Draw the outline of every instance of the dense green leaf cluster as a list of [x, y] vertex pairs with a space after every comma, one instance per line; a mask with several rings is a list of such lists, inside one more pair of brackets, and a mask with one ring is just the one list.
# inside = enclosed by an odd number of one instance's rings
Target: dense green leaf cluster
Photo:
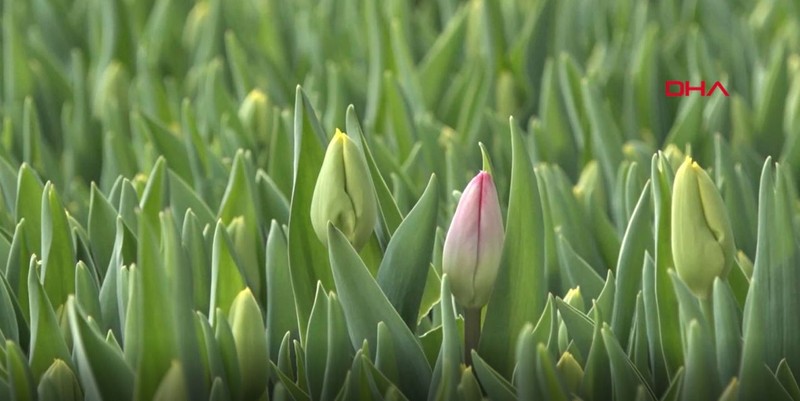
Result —
[[[383, 0], [1, 0], [0, 52], [0, 400], [484, 400], [800, 400], [800, 249], [797, 181], [800, 165], [800, 6], [791, 0], [602, 0]], [[482, 166], [491, 166], [506, 224], [501, 270], [483, 315], [482, 333], [470, 367], [464, 364], [462, 309], [453, 300], [450, 279], [442, 273], [442, 245], [461, 189]], [[672, 247], [687, 228], [672, 223], [674, 178], [687, 154], [711, 174], [701, 193], [721, 195], [708, 233], [728, 219], [737, 255], [714, 280], [702, 299], [676, 273]], [[363, 160], [377, 206], [377, 224], [357, 252], [339, 228], [311, 222], [312, 200], [327, 146], [338, 128], [347, 133]], [[722, 82], [731, 95], [665, 97], [666, 80]], [[703, 266], [702, 251], [681, 252], [695, 266]]]

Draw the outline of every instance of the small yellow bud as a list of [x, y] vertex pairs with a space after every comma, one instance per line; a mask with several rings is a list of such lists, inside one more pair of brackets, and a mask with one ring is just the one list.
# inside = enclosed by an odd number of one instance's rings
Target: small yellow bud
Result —
[[577, 287], [570, 289], [564, 297], [564, 301], [571, 306], [572, 306], [582, 312], [585, 312], [585, 302], [582, 296], [579, 285]]

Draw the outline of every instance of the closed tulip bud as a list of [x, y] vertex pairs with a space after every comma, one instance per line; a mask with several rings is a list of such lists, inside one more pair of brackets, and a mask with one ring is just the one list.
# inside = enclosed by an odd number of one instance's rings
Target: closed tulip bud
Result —
[[557, 363], [556, 368], [564, 380], [564, 384], [566, 385], [568, 390], [572, 393], [576, 393], [578, 390], [583, 379], [584, 373], [583, 369], [575, 359], [572, 354], [568, 352], [564, 352]]
[[345, 134], [337, 130], [327, 149], [317, 180], [312, 199], [310, 216], [314, 230], [321, 241], [327, 245], [327, 225], [329, 221], [342, 232], [357, 251], [365, 245], [372, 233], [377, 220], [377, 205], [371, 179], [365, 158], [354, 142]]
[[256, 135], [266, 135], [269, 129], [269, 121], [270, 105], [265, 93], [258, 89], [254, 89], [247, 95], [241, 104], [238, 111], [238, 115], [243, 125], [250, 130]]
[[79, 384], [75, 375], [68, 365], [62, 359], [55, 359], [48, 369], [44, 373], [38, 385], [38, 394], [40, 399], [45, 400], [79, 400], [84, 398]]
[[259, 305], [250, 289], [246, 288], [237, 295], [230, 308], [229, 319], [239, 363], [240, 382], [243, 399], [254, 400], [260, 398], [267, 390], [269, 359], [266, 336], [266, 331]]
[[602, 210], [606, 210], [606, 196], [604, 187], [602, 183], [601, 173], [597, 162], [593, 160], [586, 164], [580, 175], [579, 179], [573, 190], [573, 194], [586, 211], [595, 208]]
[[723, 201], [716, 187], [705, 171], [688, 157], [676, 172], [672, 198], [671, 242], [675, 267], [678, 275], [681, 279], [698, 298], [706, 299], [716, 277], [725, 278], [730, 270], [735, 256], [735, 249], [732, 230]]
[[189, 13], [184, 24], [183, 37], [182, 37], [184, 45], [192, 49], [200, 47], [203, 37], [203, 32], [207, 32], [211, 27], [208, 25], [213, 22], [209, 5], [209, 2], [201, 1], [196, 3]]
[[248, 141], [252, 141], [251, 146], [258, 142], [260, 146], [266, 146], [269, 142], [270, 131], [272, 127], [271, 112], [271, 105], [265, 93], [255, 88], [249, 93], [241, 104], [238, 111], [238, 116], [245, 129]]
[[585, 302], [582, 296], [579, 285], [577, 287], [570, 289], [564, 297], [564, 301], [571, 306], [583, 312], [585, 311]]
[[113, 118], [118, 117], [121, 112], [128, 113], [128, 98], [129, 94], [130, 80], [123, 64], [116, 61], [111, 61], [103, 70], [95, 87], [94, 94], [94, 101], [92, 105], [93, 115], [103, 121], [112, 121]]
[[131, 185], [135, 190], [137, 195], [141, 198], [143, 196], [148, 180], [148, 176], [144, 174], [140, 173], [135, 175], [131, 181], [130, 180]]
[[450, 277], [454, 297], [464, 308], [480, 308], [487, 303], [492, 292], [501, 259], [504, 240], [504, 231], [499, 201], [495, 186], [489, 173], [482, 171], [470, 181], [461, 196], [445, 240], [442, 258], [443, 272]]

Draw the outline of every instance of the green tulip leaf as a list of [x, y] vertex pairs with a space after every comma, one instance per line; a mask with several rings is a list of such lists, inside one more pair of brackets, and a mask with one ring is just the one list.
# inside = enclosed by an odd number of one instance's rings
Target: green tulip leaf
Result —
[[441, 290], [442, 298], [440, 305], [442, 320], [442, 338], [440, 351], [434, 369], [428, 396], [429, 401], [433, 395], [442, 394], [441, 400], [456, 400], [458, 395], [457, 388], [461, 379], [460, 366], [462, 362], [462, 342], [455, 314], [455, 307], [447, 275], [442, 278]]
[[74, 245], [62, 203], [52, 184], [48, 183], [44, 188], [42, 196], [42, 236], [41, 240], [42, 252], [42, 281], [48, 297], [57, 308], [65, 303], [68, 295], [75, 293], [75, 256]]
[[[313, 399], [319, 399], [321, 394], [325, 374], [327, 360], [317, 356], [320, 355], [327, 355], [330, 350], [328, 348], [328, 323], [329, 297], [319, 281], [318, 283], [314, 303], [308, 323], [308, 328], [304, 346], [306, 353], [307, 360], [305, 362], [308, 374], [308, 390], [309, 396]], [[282, 330], [285, 333], [289, 330]], [[274, 357], [278, 354], [272, 354]]]
[[437, 184], [436, 176], [432, 176], [426, 189], [416, 206], [409, 213], [400, 225], [389, 243], [377, 274], [377, 281], [383, 292], [411, 330], [415, 330], [432, 256], [436, 224], [436, 216], [438, 209]]
[[16, 343], [7, 340], [5, 345], [6, 353], [6, 363], [9, 381], [8, 386], [10, 399], [26, 401], [31, 401], [36, 400], [37, 394], [34, 379], [23, 352]]
[[64, 361], [71, 361], [69, 349], [60, 328], [58, 319], [36, 272], [36, 266], [32, 260], [32, 265], [29, 271], [28, 284], [28, 291], [30, 295], [31, 336], [30, 363], [31, 372], [37, 384], [54, 359], [60, 359]]
[[479, 349], [481, 354], [486, 357], [489, 364], [494, 367], [505, 377], [510, 377], [513, 368], [515, 349], [513, 333], [519, 333], [525, 323], [537, 320], [546, 302], [545, 275], [542, 242], [543, 237], [541, 204], [538, 190], [529, 158], [525, 151], [521, 136], [513, 120], [510, 122], [513, 157], [504, 253], [492, 296], [488, 304]]
[[648, 185], [642, 192], [629, 224], [622, 242], [619, 259], [616, 270], [616, 281], [611, 326], [618, 340], [623, 347], [627, 346], [636, 304], [635, 300], [637, 291], [641, 287], [642, 269], [645, 253], [647, 249], [650, 229], [647, 209], [650, 201], [650, 186]]
[[77, 305], [72, 301], [67, 304], [76, 364], [76, 370], [84, 393], [87, 399], [102, 399], [131, 400], [134, 392], [134, 370], [129, 366], [120, 352], [109, 345], [90, 326], [86, 319], [78, 309]]
[[[325, 247], [316, 236], [310, 220], [311, 200], [324, 155], [322, 145], [326, 137], [303, 90], [298, 86], [296, 92], [294, 115], [294, 182], [291, 199], [288, 238], [290, 270], [299, 322], [307, 322], [313, 303], [313, 290], [317, 280], [321, 280], [325, 288], [335, 288]], [[305, 326], [300, 324], [300, 338], [305, 338]]]
[[276, 360], [280, 343], [278, 338], [273, 336], [291, 331], [296, 338], [298, 331], [298, 323], [297, 316], [294, 306], [294, 297], [289, 268], [287, 239], [282, 228], [273, 219], [269, 232], [266, 245], [266, 285], [267, 295], [266, 324], [269, 329], [267, 334], [268, 340], [269, 354], [272, 359]]
[[[237, 294], [246, 287], [244, 276], [241, 272], [240, 264], [232, 248], [231, 240], [226, 231], [221, 221], [219, 221], [214, 232], [213, 243], [212, 256], [210, 308], [209, 315], [216, 317], [216, 309], [228, 310]], [[216, 321], [212, 318], [212, 324]]]
[[717, 278], [714, 283], [713, 292], [713, 303], [714, 329], [716, 349], [716, 361], [719, 374], [719, 383], [723, 384], [729, 382], [732, 378], [737, 376], [741, 354], [742, 342], [741, 337], [741, 314], [731, 289], [725, 282]]
[[591, 346], [595, 323], [586, 315], [579, 310], [560, 299], [556, 299], [555, 302], [562, 320], [566, 326], [570, 337], [580, 351], [582, 355], [589, 355]]
[[340, 299], [349, 328], [351, 341], [354, 348], [365, 339], [370, 343], [376, 344], [378, 323], [382, 321], [394, 335], [394, 351], [397, 358], [397, 367], [400, 380], [398, 384], [403, 393], [414, 399], [423, 398], [429, 386], [431, 370], [419, 343], [392, 306], [343, 234], [330, 224], [328, 234], [329, 242], [330, 260]]
[[472, 358], [476, 375], [490, 399], [501, 401], [513, 401], [517, 400], [513, 386], [507, 380], [503, 378], [501, 374], [488, 365], [488, 363], [481, 358], [474, 349], [472, 352]]

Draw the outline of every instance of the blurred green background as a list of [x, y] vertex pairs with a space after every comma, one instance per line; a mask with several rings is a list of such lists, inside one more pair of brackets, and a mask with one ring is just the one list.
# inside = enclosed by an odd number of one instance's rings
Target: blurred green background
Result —
[[[509, 237], [496, 296], [489, 302], [476, 372], [489, 395], [534, 395], [524, 377], [544, 380], [553, 394], [567, 395], [555, 376], [555, 356], [569, 354], [584, 371], [581, 396], [612, 396], [618, 399], [692, 399], [697, 391], [734, 396], [741, 377], [744, 399], [753, 399], [766, 379], [783, 399], [800, 400], [800, 392], [791, 370], [798, 372], [797, 314], [797, 178], [800, 174], [800, 2], [789, 0], [535, 0], [319, 0], [2, 0], [0, 120], [0, 261], [4, 261], [0, 325], [8, 335], [3, 381], [32, 387], [55, 357], [69, 363], [74, 352], [84, 390], [149, 397], [164, 383], [164, 391], [183, 386], [173, 361], [180, 360], [188, 378], [205, 377], [205, 385], [188, 390], [228, 395], [240, 390], [239, 364], [271, 370], [271, 377], [255, 377], [254, 395], [278, 388], [298, 399], [322, 393], [321, 376], [358, 390], [368, 379], [338, 377], [349, 368], [377, 380], [404, 367], [420, 381], [383, 380], [380, 395], [393, 394], [395, 383], [412, 398], [430, 378], [433, 392], [461, 380], [480, 396], [471, 370], [443, 371], [438, 361], [457, 354], [458, 326], [447, 288], [440, 280], [441, 242], [460, 191], [482, 166], [481, 142], [493, 168]], [[723, 198], [739, 254], [729, 278], [716, 284], [717, 310], [706, 310], [672, 273], [670, 208], [673, 173], [689, 154], [708, 171]], [[307, 213], [325, 145], [337, 128], [347, 131], [365, 153], [381, 211], [374, 237], [359, 256], [342, 242], [330, 252], [313, 236]], [[394, 284], [365, 274], [408, 264], [426, 271], [391, 300], [383, 296]], [[666, 97], [667, 80], [722, 83], [731, 95]], [[367, 337], [395, 352], [384, 366], [347, 341]], [[255, 316], [266, 318], [268, 352], [236, 354], [235, 345], [265, 332]], [[200, 367], [196, 355], [218, 346], [228, 362]], [[556, 298], [580, 285], [588, 312]], [[120, 382], [98, 380], [85, 366], [107, 365]], [[403, 296], [413, 292], [415, 305], [399, 319]], [[406, 252], [423, 242], [433, 252]]]
[[[2, 0], [2, 157], [13, 167], [25, 161], [76, 201], [86, 198], [88, 183], [95, 180], [107, 192], [119, 174], [129, 177], [150, 171], [157, 155], [169, 155], [170, 165], [214, 206], [222, 195], [216, 186], [227, 175], [221, 167], [200, 175], [185, 147], [188, 141], [201, 148], [210, 166], [226, 165], [237, 148], [252, 150], [255, 165], [266, 170], [285, 195], [290, 186], [282, 159], [290, 155], [291, 139], [283, 138], [298, 83], [303, 86], [328, 135], [344, 124], [346, 106], [353, 103], [369, 136], [374, 137], [378, 163], [404, 208], [423, 191], [419, 183], [432, 171], [446, 178], [448, 190], [460, 188], [479, 165], [478, 140], [488, 145], [502, 178], [511, 151], [505, 135], [510, 114], [525, 134], [533, 160], [558, 164], [573, 182], [590, 159], [598, 160], [606, 185], [613, 186], [621, 161], [647, 161], [652, 153], [672, 143], [709, 166], [713, 163], [715, 133], [720, 134], [748, 178], [754, 180], [766, 154], [797, 166], [800, 106], [797, 51], [800, 44], [800, 5], [795, 1], [668, 0], [656, 2], [625, 0], [466, 1], [336, 0], [309, 1], [65, 0]], [[722, 82], [732, 95], [665, 97], [665, 80]], [[198, 182], [201, 176], [209, 180], [208, 189]]]

